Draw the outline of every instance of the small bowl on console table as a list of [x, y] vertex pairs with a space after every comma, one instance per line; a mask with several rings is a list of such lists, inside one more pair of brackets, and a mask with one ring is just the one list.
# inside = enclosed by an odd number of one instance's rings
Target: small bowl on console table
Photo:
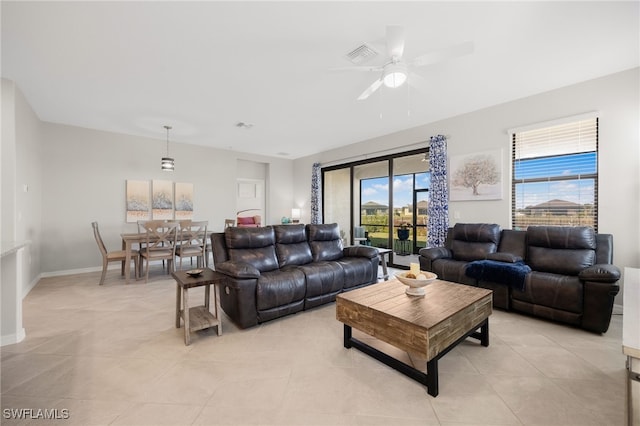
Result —
[[204, 269], [194, 269], [186, 271], [186, 274], [190, 276], [191, 277], [198, 277], [202, 274], [203, 270]]
[[437, 275], [431, 272], [420, 271], [417, 275], [409, 271], [407, 272], [396, 273], [395, 277], [401, 282], [409, 287], [405, 290], [406, 294], [413, 296], [425, 296], [425, 291], [424, 287], [437, 279]]

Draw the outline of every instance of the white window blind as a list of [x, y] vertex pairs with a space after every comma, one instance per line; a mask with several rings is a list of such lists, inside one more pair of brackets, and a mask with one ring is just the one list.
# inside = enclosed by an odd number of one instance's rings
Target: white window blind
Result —
[[512, 165], [513, 169], [512, 192], [512, 228], [517, 229], [525, 229], [531, 225], [590, 226], [597, 230], [597, 162], [598, 140], [598, 119], [594, 117], [546, 127], [516, 132], [512, 133]]

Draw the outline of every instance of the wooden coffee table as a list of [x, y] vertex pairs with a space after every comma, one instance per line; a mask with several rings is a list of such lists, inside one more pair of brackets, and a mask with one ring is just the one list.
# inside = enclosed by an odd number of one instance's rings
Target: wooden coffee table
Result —
[[[489, 325], [488, 318], [492, 312], [492, 290], [437, 280], [425, 288], [426, 295], [422, 297], [409, 296], [405, 292], [407, 287], [395, 279], [390, 281], [381, 283], [339, 294], [336, 299], [336, 319], [344, 324], [344, 347], [349, 348], [354, 347], [427, 386], [428, 393], [434, 397], [438, 395], [438, 360], [468, 337], [478, 338], [483, 346], [489, 346]], [[416, 355], [427, 360], [427, 370], [426, 374], [366, 344], [352, 336], [352, 327], [411, 354]]]
[[[219, 293], [215, 285], [221, 282], [224, 276], [221, 274], [208, 268], [203, 268], [203, 273], [195, 277], [191, 276], [185, 271], [176, 271], [171, 273], [172, 277], [176, 280], [176, 328], [180, 328], [182, 318], [184, 322], [184, 337], [185, 345], [190, 345], [190, 332], [212, 327], [217, 327], [217, 334], [222, 335], [222, 326], [220, 318], [221, 311]], [[204, 305], [194, 307], [190, 305], [188, 294], [188, 289], [205, 286], [204, 297]], [[214, 284], [214, 313], [210, 311], [210, 286]]]

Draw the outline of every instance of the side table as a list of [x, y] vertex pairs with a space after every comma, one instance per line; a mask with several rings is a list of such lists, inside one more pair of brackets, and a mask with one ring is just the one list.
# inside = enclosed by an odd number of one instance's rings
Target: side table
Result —
[[[184, 320], [184, 335], [185, 345], [190, 345], [190, 332], [204, 329], [212, 327], [217, 327], [217, 334], [222, 335], [222, 324], [220, 318], [220, 304], [219, 291], [216, 285], [222, 281], [224, 276], [208, 268], [204, 268], [202, 273], [197, 276], [191, 276], [185, 271], [175, 271], [171, 273], [172, 277], [176, 280], [176, 328], [180, 328], [181, 323], [180, 318]], [[204, 305], [192, 307], [189, 306], [188, 290], [192, 288], [200, 287], [205, 285]], [[214, 287], [214, 312], [210, 312], [210, 288], [213, 283]]]
[[382, 267], [383, 275], [382, 277], [386, 282], [389, 278], [389, 272], [388, 274], [386, 255], [392, 252], [392, 250], [390, 249], [385, 248], [373, 247], [377, 249], [380, 260]]

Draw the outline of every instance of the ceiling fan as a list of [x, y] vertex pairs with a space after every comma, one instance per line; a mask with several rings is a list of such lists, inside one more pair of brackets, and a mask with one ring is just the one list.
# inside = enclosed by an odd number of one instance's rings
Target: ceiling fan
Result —
[[[430, 51], [405, 62], [403, 57], [405, 38], [405, 29], [401, 26], [386, 26], [386, 50], [388, 58], [383, 65], [375, 66], [358, 66], [335, 68], [333, 70], [338, 70], [376, 72], [380, 73], [379, 77], [359, 96], [358, 100], [366, 99], [383, 85], [390, 88], [396, 88], [401, 86], [409, 79], [408, 84], [417, 85], [422, 78], [409, 70], [416, 68], [433, 64], [457, 57], [472, 53], [474, 49], [473, 42], [466, 42], [445, 48]], [[370, 49], [369, 55], [372, 50], [367, 44], [351, 52], [360, 54], [365, 50]], [[377, 54], [373, 50], [373, 55]]]

